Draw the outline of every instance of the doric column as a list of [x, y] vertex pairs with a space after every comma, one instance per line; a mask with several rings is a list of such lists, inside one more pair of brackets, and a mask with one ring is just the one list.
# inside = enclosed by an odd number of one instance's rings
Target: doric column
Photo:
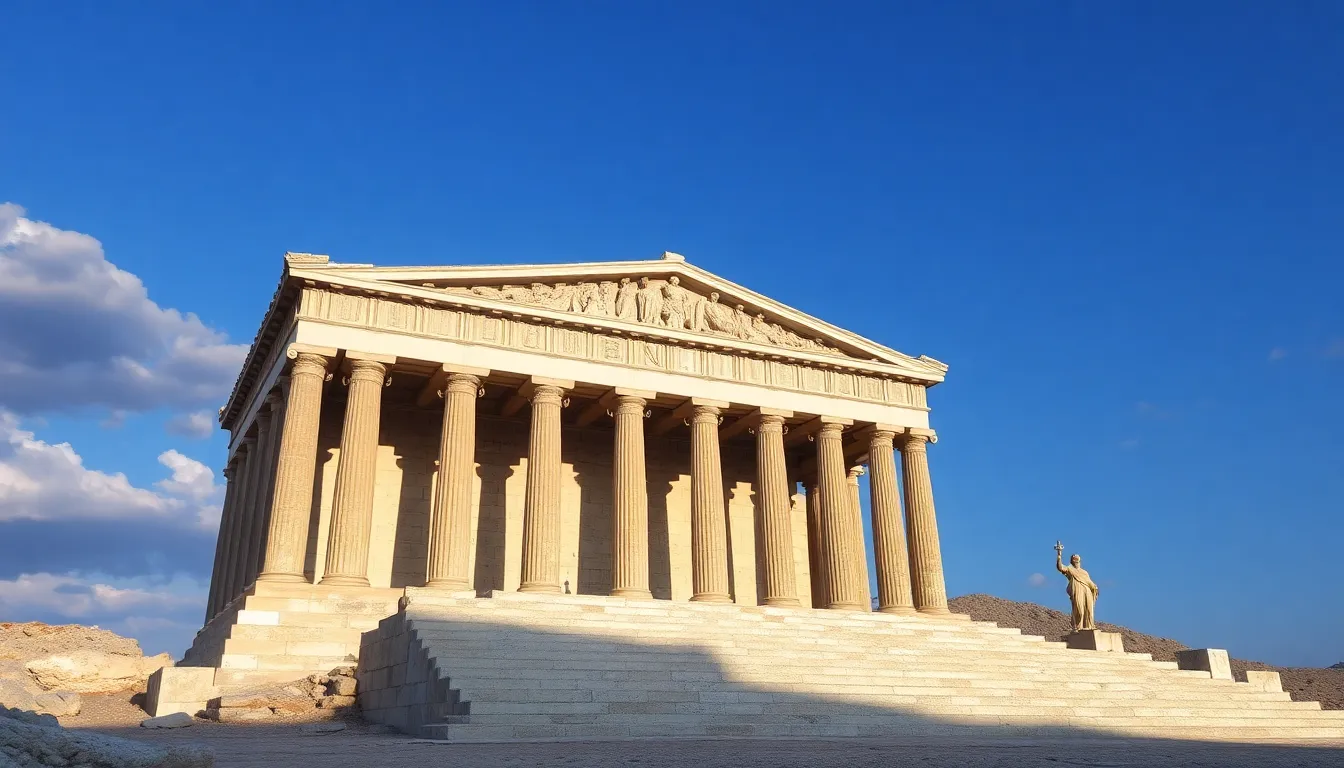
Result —
[[845, 610], [862, 610], [862, 589], [855, 576], [854, 559], [864, 554], [853, 550], [854, 541], [852, 509], [846, 479], [846, 469], [841, 434], [844, 424], [824, 419], [816, 436], [819, 501], [820, 542], [826, 569], [826, 584], [828, 592], [827, 608]]
[[536, 383], [535, 377], [529, 394], [531, 401], [531, 425], [527, 471], [523, 534], [523, 557], [519, 592], [559, 593], [560, 478], [561, 474], [561, 410], [564, 405], [565, 388], [551, 383]]
[[342, 433], [324, 575], [320, 583], [326, 585], [369, 586], [367, 570], [374, 495], [382, 393], [387, 377], [388, 364], [379, 359], [346, 353], [351, 362], [347, 403]]
[[614, 402], [615, 440], [613, 459], [613, 541], [612, 596], [645, 599], [653, 598], [649, 587], [648, 524], [648, 493], [646, 479], [644, 440], [644, 417], [647, 400], [643, 395], [617, 389]]
[[247, 584], [255, 583], [262, 565], [269, 523], [270, 493], [273, 488], [275, 463], [282, 424], [282, 413], [283, 395], [275, 390], [267, 395], [263, 409], [258, 415], [259, 424], [263, 431], [258, 446], [261, 463], [257, 476], [257, 488], [253, 527], [245, 580]]
[[220, 594], [224, 587], [223, 582], [225, 574], [226, 553], [233, 520], [232, 511], [237, 499], [239, 482], [235, 482], [237, 460], [236, 456], [231, 458], [222, 471], [226, 481], [225, 498], [222, 507], [208, 598], [205, 622], [208, 623], [220, 610], [219, 602]]
[[[729, 588], [727, 526], [718, 433], [721, 409], [719, 405], [703, 404], [694, 402], [690, 423], [692, 442], [692, 502], [691, 517], [693, 602], [732, 602]], [[639, 456], [642, 465], [642, 436]], [[647, 552], [647, 534], [644, 540]]]
[[264, 569], [258, 580], [301, 583], [307, 580], [304, 573], [319, 435], [322, 389], [327, 377], [328, 357], [310, 352], [299, 352], [291, 349], [287, 355], [293, 360], [276, 467]]
[[252, 502], [260, 458], [259, 442], [257, 435], [246, 435], [237, 449], [242, 461], [240, 473], [242, 480], [236, 505], [229, 553], [227, 586], [221, 600], [221, 608], [238, 597], [245, 585], [245, 573], [250, 543], [250, 530], [249, 523], [252, 513]]
[[927, 443], [937, 441], [932, 430], [911, 428], [902, 437], [900, 444], [904, 470], [904, 494], [907, 519], [909, 555], [914, 607], [921, 613], [948, 614], [947, 601], [933, 498], [927, 460]]
[[756, 427], [757, 497], [760, 510], [765, 565], [763, 577], [764, 585], [763, 604], [774, 606], [798, 606], [796, 573], [794, 567], [793, 538], [791, 522], [791, 498], [783, 441], [785, 416], [763, 412]]
[[848, 468], [846, 483], [849, 500], [850, 521], [847, 532], [850, 537], [849, 551], [858, 554], [849, 561], [855, 582], [859, 589], [861, 610], [867, 611], [871, 610], [871, 592], [868, 578], [865, 541], [864, 541], [859, 478], [867, 472], [861, 464]]
[[490, 375], [488, 370], [465, 371], [452, 370], [443, 389], [444, 413], [440, 442], [438, 480], [434, 507], [426, 586], [449, 590], [468, 590], [472, 584], [469, 573], [472, 497], [475, 466], [476, 405], [483, 377]]
[[914, 613], [907, 550], [902, 523], [894, 455], [894, 431], [878, 427], [869, 437], [869, 458], [871, 509], [878, 591], [879, 611], [890, 613]]

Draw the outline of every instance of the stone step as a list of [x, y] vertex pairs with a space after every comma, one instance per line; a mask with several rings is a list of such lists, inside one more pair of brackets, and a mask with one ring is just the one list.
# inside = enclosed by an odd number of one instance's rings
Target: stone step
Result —
[[1079, 734], [1124, 733], [1200, 739], [1344, 738], [1344, 719], [1280, 692], [1267, 692], [1154, 660], [1147, 655], [1073, 650], [1017, 631], [962, 619], [609, 599], [591, 597], [497, 593], [493, 599], [422, 597], [420, 590], [408, 590], [404, 608], [363, 640], [382, 644], [362, 674], [365, 716], [397, 718], [428, 735], [458, 740], [752, 736], [891, 736], [979, 727], [1068, 730]]
[[[583, 741], [658, 738], [691, 739], [729, 737], [738, 738], [890, 738], [893, 733], [912, 736], [964, 734], [964, 727], [980, 724], [934, 724], [920, 718], [896, 719], [885, 717], [878, 722], [848, 723], [816, 723], [815, 718], [766, 723], [694, 722], [683, 724], [667, 723], [663, 717], [650, 717], [628, 722], [533, 725], [426, 725], [419, 730], [422, 737], [462, 743], [524, 741]], [[1053, 738], [1074, 737], [1083, 740], [1105, 734], [1112, 734], [1174, 739], [1192, 739], [1191, 727], [1134, 723], [1115, 723], [1102, 726], [1089, 722], [1052, 725], [995, 723], [996, 732], [1004, 735], [1039, 736], [1045, 727]], [[1338, 738], [1338, 728], [1280, 725], [1253, 727], [1238, 726], [1200, 726], [1199, 739], [1240, 741]], [[1070, 724], [1078, 729], [1073, 732], [1065, 730]]]

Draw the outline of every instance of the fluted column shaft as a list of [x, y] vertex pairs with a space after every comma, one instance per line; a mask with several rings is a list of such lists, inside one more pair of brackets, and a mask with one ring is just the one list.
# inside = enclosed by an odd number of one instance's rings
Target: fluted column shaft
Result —
[[894, 431], [876, 430], [870, 435], [869, 454], [871, 509], [878, 592], [878, 611], [892, 613], [914, 613], [907, 548], [902, 523], [894, 453]]
[[235, 510], [235, 521], [229, 554], [227, 590], [222, 598], [221, 605], [226, 605], [240, 595], [245, 584], [246, 566], [250, 544], [250, 520], [252, 513], [252, 499], [255, 494], [256, 479], [260, 463], [260, 444], [257, 436], [246, 436], [238, 449], [243, 455], [241, 472], [243, 480]]
[[322, 390], [329, 361], [324, 356], [308, 353], [290, 353], [295, 361], [292, 367], [277, 460], [264, 566], [258, 581], [307, 582], [304, 573], [319, 435]]
[[431, 545], [429, 550], [427, 587], [455, 590], [469, 590], [470, 533], [475, 462], [476, 406], [481, 380], [478, 376], [462, 373], [451, 373], [444, 389], [444, 415], [440, 441], [438, 483], [435, 501]]
[[324, 576], [321, 583], [327, 585], [368, 586], [367, 570], [374, 494], [382, 392], [385, 383], [387, 367], [383, 363], [366, 359], [353, 359], [351, 363], [348, 398], [342, 434]]
[[691, 415], [692, 473], [692, 504], [691, 513], [693, 602], [730, 602], [728, 563], [727, 522], [724, 501], [720, 449], [718, 434], [720, 409], [714, 406], [695, 405]]
[[784, 428], [784, 416], [762, 415], [756, 429], [757, 487], [758, 501], [760, 508], [764, 555], [764, 604], [775, 606], [798, 606], [797, 583], [794, 563], [790, 492], [783, 440]]
[[829, 603], [829, 591], [827, 583], [827, 570], [825, 554], [821, 544], [820, 492], [815, 478], [809, 481], [804, 481], [805, 503], [808, 532], [808, 541], [810, 572], [810, 583], [812, 595], [811, 608], [825, 608]]
[[904, 492], [907, 520], [909, 556], [914, 606], [919, 612], [940, 614], [948, 613], [945, 585], [932, 491], [927, 460], [927, 444], [930, 440], [930, 435], [912, 432], [902, 436], [901, 448], [904, 471]]
[[[250, 585], [255, 582], [261, 570], [269, 525], [270, 495], [273, 488], [275, 461], [278, 453], [280, 434], [283, 422], [282, 397], [279, 392], [273, 392], [266, 397], [264, 412], [267, 421], [263, 424], [264, 435], [259, 442], [261, 465], [258, 471], [255, 510], [245, 582]], [[257, 418], [262, 420], [262, 413]]]
[[646, 599], [653, 597], [649, 588], [648, 519], [648, 492], [646, 480], [644, 437], [644, 414], [647, 401], [639, 396], [617, 394], [613, 413], [615, 424], [615, 442], [613, 460], [613, 541], [612, 596]]
[[561, 591], [559, 581], [560, 487], [561, 463], [561, 426], [560, 419], [564, 392], [560, 387], [549, 385], [536, 385], [531, 394], [531, 426], [528, 457], [523, 536], [523, 558], [519, 591], [557, 593]]
[[854, 559], [863, 555], [853, 550], [855, 539], [849, 492], [846, 483], [846, 470], [841, 437], [842, 425], [835, 423], [824, 423], [816, 436], [819, 503], [820, 542], [826, 569], [827, 608], [846, 610], [863, 610], [861, 588], [855, 577]]
[[859, 477], [866, 473], [863, 466], [853, 466], [848, 471], [846, 481], [849, 503], [850, 522], [847, 533], [850, 537], [849, 550], [857, 555], [850, 561], [850, 567], [853, 572], [853, 577], [859, 589], [861, 610], [867, 611], [871, 610], [871, 591], [868, 577], [866, 551], [863, 530]]
[[208, 623], [219, 611], [219, 599], [223, 586], [228, 538], [231, 534], [231, 526], [233, 522], [232, 511], [237, 499], [239, 482], [235, 482], [236, 474], [236, 457], [231, 459], [222, 472], [226, 480], [225, 498], [222, 507], [208, 598], [205, 622]]

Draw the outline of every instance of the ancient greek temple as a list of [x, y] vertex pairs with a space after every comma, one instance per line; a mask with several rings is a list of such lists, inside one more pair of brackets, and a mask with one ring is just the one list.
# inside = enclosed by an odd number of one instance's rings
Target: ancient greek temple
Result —
[[[908, 357], [703, 271], [670, 252], [658, 260], [533, 266], [392, 268], [330, 263], [326, 257], [288, 254], [285, 274], [220, 423], [231, 433], [226, 506], [219, 532], [207, 622], [258, 583], [308, 583], [325, 586], [565, 593], [858, 610], [871, 607], [865, 538], [873, 537], [879, 611], [947, 612], [927, 450], [935, 435], [928, 427], [927, 388], [941, 381], [947, 367], [932, 359]], [[858, 477], [870, 470], [872, 531], [861, 524]]]
[[[230, 433], [227, 495], [218, 536], [206, 621], [180, 665], [155, 672], [146, 695], [150, 712], [227, 713], [226, 701], [254, 702], [256, 687], [355, 666], [355, 696], [348, 677], [318, 705], [357, 706], [365, 718], [413, 734], [454, 741], [676, 737], [821, 737], [922, 735], [968, 727], [1127, 734], [1188, 739], [1340, 739], [1344, 715], [1288, 699], [1275, 672], [1255, 671], [1234, 682], [1225, 650], [1197, 649], [1169, 663], [1125, 651], [1119, 634], [1084, 629], [1057, 643], [948, 612], [929, 467], [929, 388], [942, 381], [947, 367], [932, 358], [906, 356], [704, 271], [671, 252], [653, 260], [532, 266], [374, 267], [292, 252], [220, 422]], [[871, 528], [860, 512], [860, 475], [868, 472]]]

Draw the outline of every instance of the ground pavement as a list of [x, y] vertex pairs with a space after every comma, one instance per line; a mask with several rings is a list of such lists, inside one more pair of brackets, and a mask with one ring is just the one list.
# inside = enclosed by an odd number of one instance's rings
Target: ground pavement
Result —
[[695, 768], [852, 768], [900, 766], [994, 768], [1016, 768], [1030, 766], [1103, 766], [1117, 768], [1160, 766], [1270, 768], [1277, 766], [1339, 768], [1344, 765], [1344, 742], [1313, 746], [1225, 744], [1134, 739], [1052, 739], [970, 737], [873, 740], [762, 740], [582, 742], [492, 744], [439, 744], [399, 735], [370, 733], [360, 724], [344, 732], [324, 735], [300, 735], [293, 726], [285, 727], [201, 724], [183, 730], [149, 732], [141, 729], [106, 729], [102, 732], [153, 742], [197, 741], [215, 749], [218, 768], [280, 768], [318, 766], [325, 768], [402, 768], [451, 765], [455, 768], [654, 768], [662, 766], [689, 766]]

